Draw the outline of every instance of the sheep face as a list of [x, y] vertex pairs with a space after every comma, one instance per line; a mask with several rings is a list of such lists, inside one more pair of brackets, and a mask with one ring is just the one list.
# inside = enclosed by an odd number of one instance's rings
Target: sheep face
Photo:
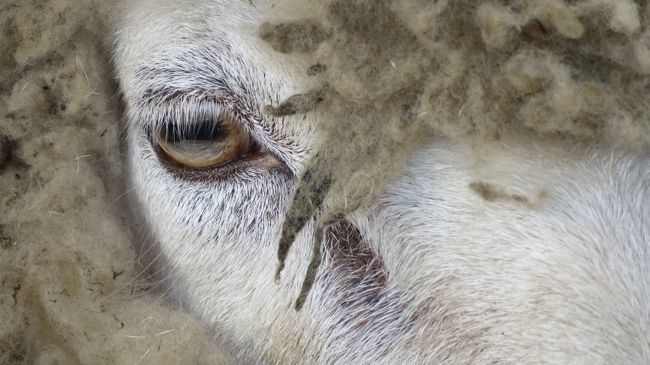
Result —
[[642, 363], [649, 361], [650, 265], [650, 158], [645, 154], [552, 142], [534, 137], [503, 135], [502, 140], [477, 147], [471, 140], [432, 138], [415, 150], [399, 173], [377, 192], [371, 203], [322, 230], [322, 263], [303, 310], [294, 309], [313, 252], [316, 223], [310, 219], [296, 237], [279, 280], [275, 280], [278, 246], [286, 213], [298, 183], [322, 139], [314, 125], [315, 113], [278, 117], [265, 112], [265, 108], [311, 88], [308, 63], [298, 55], [280, 55], [259, 37], [259, 25], [265, 21], [281, 18], [285, 4], [268, 1], [150, 1], [130, 3], [120, 24], [115, 58], [118, 77], [127, 107], [129, 172], [136, 198], [134, 206], [151, 233], [153, 263], [162, 272], [176, 298], [214, 330], [216, 340], [240, 361], [266, 363], [451, 363], [554, 362]]

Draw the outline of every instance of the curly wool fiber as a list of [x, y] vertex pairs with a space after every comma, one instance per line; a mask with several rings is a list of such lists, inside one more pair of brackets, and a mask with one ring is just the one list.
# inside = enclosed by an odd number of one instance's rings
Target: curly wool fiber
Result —
[[[265, 26], [261, 34], [277, 52], [305, 52], [314, 64], [305, 73], [316, 77], [321, 86], [268, 111], [289, 110], [293, 113], [315, 110], [323, 138], [318, 157], [305, 174], [285, 224], [285, 233], [298, 231], [293, 223], [308, 221], [303, 215], [316, 215], [321, 225], [354, 210], [371, 199], [386, 179], [399, 171], [409, 153], [427, 136], [473, 136], [477, 139], [498, 139], [504, 133], [536, 134], [541, 138], [558, 138], [635, 148], [647, 148], [650, 144], [650, 104], [648, 99], [650, 66], [650, 4], [644, 1], [620, 0], [547, 1], [347, 0], [313, 2], [316, 16], [305, 21]], [[313, 194], [306, 190], [318, 191], [328, 196], [320, 207], [312, 207]], [[322, 95], [322, 102], [292, 104], [314, 94]], [[294, 234], [284, 234], [279, 250], [285, 253]], [[272, 35], [274, 29], [282, 30], [282, 34]]]
[[[631, 0], [529, 1], [330, 0], [313, 4], [319, 19], [273, 26], [265, 25], [262, 36], [279, 52], [307, 52], [314, 65], [308, 72], [318, 78], [325, 103], [311, 103], [307, 109], [284, 104], [278, 107], [301, 113], [314, 109], [321, 114], [319, 125], [325, 137], [320, 157], [329, 156], [321, 169], [337, 176], [338, 183], [347, 185], [345, 204], [354, 206], [355, 196], [367, 196], [350, 185], [361, 184], [359, 176], [373, 177], [361, 190], [376, 187], [398, 165], [423, 135], [457, 136], [466, 134], [494, 139], [504, 132], [535, 133], [545, 138], [569, 138], [591, 142], [645, 148], [650, 144], [650, 108], [648, 103], [650, 52], [649, 3]], [[272, 36], [273, 29], [282, 29], [282, 35]]]

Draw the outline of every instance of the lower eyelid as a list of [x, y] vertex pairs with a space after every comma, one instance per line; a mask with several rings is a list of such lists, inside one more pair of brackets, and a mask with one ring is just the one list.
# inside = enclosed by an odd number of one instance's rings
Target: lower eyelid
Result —
[[155, 155], [158, 155], [157, 159], [162, 167], [170, 174], [179, 179], [190, 182], [202, 183], [209, 184], [219, 182], [232, 182], [242, 178], [250, 179], [251, 173], [258, 174], [280, 174], [285, 175], [287, 179], [294, 179], [295, 177], [289, 168], [282, 162], [272, 154], [264, 149], [263, 153], [261, 148], [258, 152], [244, 156], [239, 160], [227, 163], [217, 168], [202, 168], [204, 169], [191, 168], [178, 164], [174, 161], [160, 154], [159, 147], [153, 146]]

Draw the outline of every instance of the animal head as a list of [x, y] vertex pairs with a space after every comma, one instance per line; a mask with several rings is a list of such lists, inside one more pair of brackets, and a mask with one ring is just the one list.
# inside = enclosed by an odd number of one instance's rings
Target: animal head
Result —
[[[184, 305], [214, 331], [215, 339], [239, 361], [266, 363], [451, 363], [554, 362], [642, 363], [650, 359], [650, 247], [650, 159], [647, 154], [582, 145], [578, 147], [529, 136], [504, 136], [502, 140], [477, 146], [467, 138], [431, 138], [416, 149], [399, 172], [366, 205], [319, 232], [313, 218], [299, 231], [279, 279], [275, 280], [278, 247], [286, 214], [298, 185], [322, 138], [311, 114], [277, 117], [263, 110], [312, 87], [312, 81], [305, 71], [309, 65], [301, 56], [279, 54], [259, 37], [260, 24], [291, 14], [305, 14], [293, 4], [264, 1], [147, 1], [129, 3], [119, 27], [115, 56], [117, 73], [125, 101], [128, 124], [128, 166], [136, 198], [135, 208], [142, 216], [155, 241], [156, 263], [163, 265], [173, 291]], [[294, 309], [313, 255], [322, 253], [322, 262], [302, 311]]]

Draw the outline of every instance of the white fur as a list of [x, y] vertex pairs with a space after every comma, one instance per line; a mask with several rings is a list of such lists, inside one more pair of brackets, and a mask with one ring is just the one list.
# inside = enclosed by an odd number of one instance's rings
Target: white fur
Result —
[[[412, 156], [403, 172], [390, 182], [369, 206], [348, 217], [383, 264], [386, 282], [380, 285], [377, 274], [336, 270], [332, 252], [326, 252], [319, 276], [302, 312], [292, 309], [310, 259], [313, 223], [304, 228], [290, 254], [279, 285], [274, 284], [277, 245], [284, 215], [296, 181], [315, 147], [317, 133], [303, 117], [274, 119], [259, 112], [264, 106], [309, 88], [301, 59], [277, 55], [256, 36], [259, 23], [282, 13], [268, 1], [147, 1], [130, 5], [120, 29], [116, 52], [117, 71], [127, 105], [130, 171], [137, 196], [137, 208], [144, 217], [173, 276], [174, 290], [186, 305], [214, 330], [216, 340], [241, 363], [313, 364], [529, 363], [624, 364], [650, 363], [650, 156], [646, 153], [562, 144], [525, 137], [506, 136], [499, 142], [475, 145], [470, 139], [434, 139]], [[158, 116], [190, 113], [200, 98], [223, 96], [213, 80], [220, 79], [258, 112], [243, 122], [254, 137], [276, 156], [222, 181], [188, 181], [174, 175], [161, 165], [143, 131]], [[529, 204], [507, 199], [487, 202], [468, 186], [480, 181], [529, 198]], [[162, 90], [171, 87], [184, 93], [173, 106], [142, 106], [145, 90]], [[267, 166], [285, 165], [290, 174], [281, 174]], [[232, 105], [225, 103], [214, 108], [228, 110]], [[348, 278], [354, 277], [356, 285], [346, 285]]]

